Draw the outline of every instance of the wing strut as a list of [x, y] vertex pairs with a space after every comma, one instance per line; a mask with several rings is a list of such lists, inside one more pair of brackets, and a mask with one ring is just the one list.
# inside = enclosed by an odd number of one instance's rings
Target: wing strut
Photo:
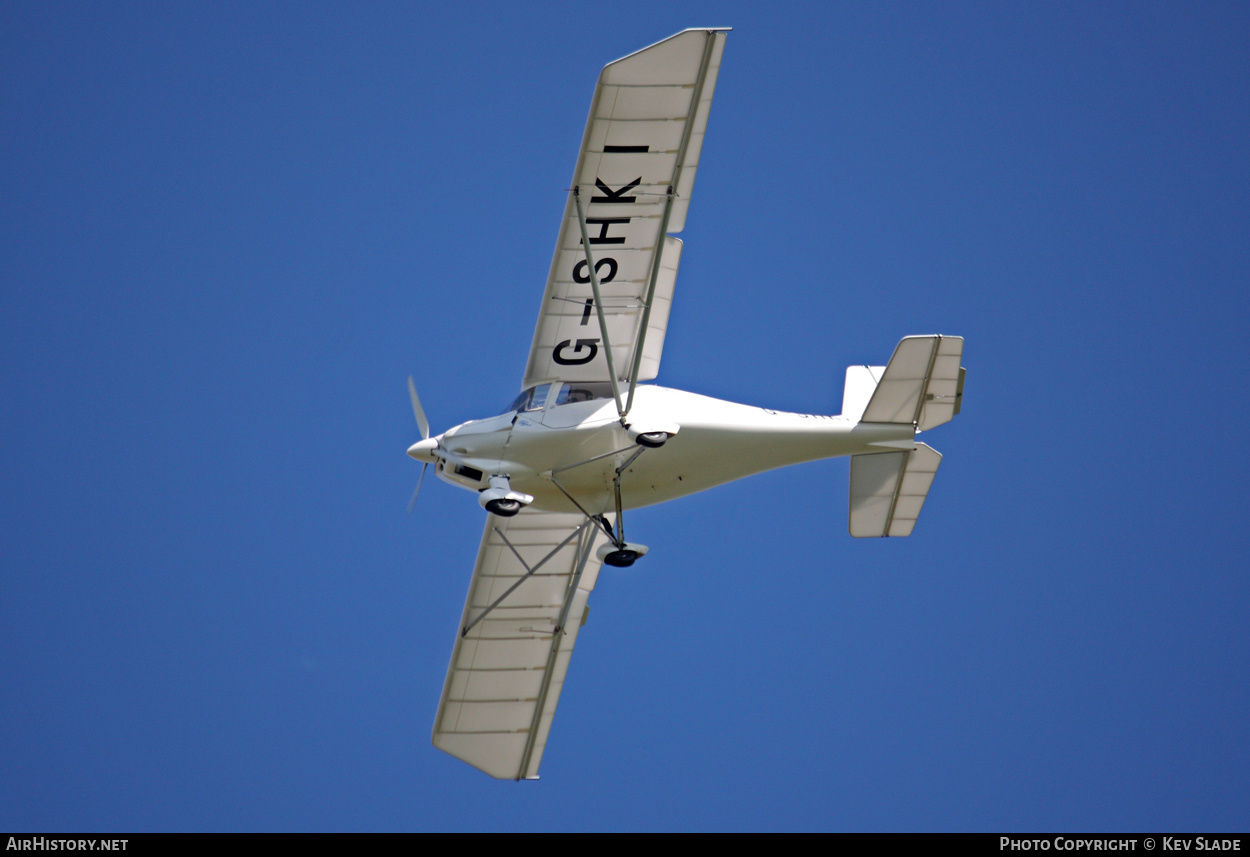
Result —
[[643, 312], [636, 342], [633, 362], [630, 370], [628, 399], [621, 415], [623, 421], [631, 409], [641, 364], [652, 304], [657, 284], [670, 217], [675, 197], [675, 188], [686, 160], [691, 135], [701, 100], [715, 43], [715, 30], [709, 30], [706, 34], [704, 49], [691, 103], [691, 113], [685, 125], [667, 192], [667, 197], [657, 240], [656, 251], [652, 260], [648, 289], [643, 305]]
[[[634, 357], [629, 377], [629, 386], [627, 402], [621, 416], [623, 420], [632, 407], [633, 400], [639, 374], [655, 291], [659, 274], [668, 226], [675, 196], [674, 188], [671, 184], [667, 189], [667, 196], [658, 236], [656, 253], [653, 258], [648, 290], [644, 299], [638, 336], [635, 344]], [[674, 175], [680, 170], [691, 123], [687, 123], [682, 149], [683, 157], [678, 159]], [[704, 65], [700, 75], [700, 84], [698, 88], [700, 92], [711, 44], [709, 39], [709, 49], [705, 50]], [[697, 109], [699, 93], [695, 94], [695, 109]]]
[[585, 216], [578, 187], [574, 186], [573, 195], [576, 205], [582, 237], [582, 242], [588, 268], [588, 274], [593, 291], [600, 330], [603, 340], [604, 351], [618, 414], [623, 422], [625, 414], [620, 393], [618, 379], [614, 368], [612, 352], [607, 329], [598, 279], [591, 251]]
[[[542, 718], [562, 640], [566, 635], [564, 629], [585, 568], [591, 554], [595, 536], [592, 531], [588, 538], [578, 540], [577, 547], [576, 570], [569, 584], [563, 606], [554, 631], [539, 693], [522, 756], [517, 776], [518, 780], [524, 778], [531, 761], [539, 731]], [[580, 536], [586, 532], [587, 524], [584, 524], [574, 532]]]
[[534, 566], [530, 567], [525, 561], [503, 532], [498, 527], [494, 528], [496, 532], [516, 557], [526, 571], [517, 581], [462, 629], [461, 636], [466, 636], [470, 630], [489, 614], [527, 579], [568, 544], [574, 537], [579, 536], [589, 524], [583, 523]]

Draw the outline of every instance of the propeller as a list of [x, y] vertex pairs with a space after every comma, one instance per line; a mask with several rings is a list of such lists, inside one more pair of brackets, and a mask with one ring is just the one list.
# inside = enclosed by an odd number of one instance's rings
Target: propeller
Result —
[[[423, 441], [429, 439], [429, 425], [418, 396], [413, 378], [410, 374], [408, 378], [408, 388], [415, 418]], [[407, 506], [407, 513], [411, 514], [415, 506], [429, 463], [427, 460], [423, 465], [419, 480]]]
[[413, 409], [417, 424], [419, 428], [422, 440], [428, 439], [429, 435], [429, 425], [419, 399], [412, 376], [408, 376], [408, 388]]
[[423, 465], [419, 480], [407, 506], [407, 513], [411, 514], [415, 506], [428, 465], [428, 461]]

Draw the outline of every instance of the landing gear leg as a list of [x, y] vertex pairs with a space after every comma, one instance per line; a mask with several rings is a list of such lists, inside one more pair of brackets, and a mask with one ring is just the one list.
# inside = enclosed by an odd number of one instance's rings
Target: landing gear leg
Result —
[[602, 458], [626, 452], [628, 448], [606, 453], [576, 464], [567, 466], [545, 474], [560, 492], [589, 519], [599, 526], [611, 541], [595, 551], [598, 560], [614, 567], [629, 567], [639, 558], [647, 553], [648, 549], [645, 545], [629, 544], [624, 541], [623, 513], [620, 484], [622, 473], [647, 449], [645, 445], [640, 444], [623, 464], [615, 470], [613, 481], [616, 521], [615, 529], [603, 514], [592, 515], [558, 481], [556, 474]]
[[630, 458], [615, 470], [615, 474], [613, 482], [616, 518], [616, 531], [613, 537], [614, 550], [608, 551], [602, 558], [604, 563], [616, 567], [629, 567], [646, 552], [645, 547], [626, 544], [624, 536], [623, 514], [620, 483], [622, 474], [645, 449], [641, 445]]

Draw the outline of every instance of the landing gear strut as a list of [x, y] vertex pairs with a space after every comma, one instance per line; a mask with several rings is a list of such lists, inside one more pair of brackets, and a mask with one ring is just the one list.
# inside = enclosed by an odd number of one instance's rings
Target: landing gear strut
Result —
[[[624, 539], [623, 514], [621, 495], [621, 476], [638, 457], [648, 448], [654, 448], [653, 444], [644, 443], [642, 439], [648, 435], [640, 435], [636, 438], [637, 444], [632, 454], [614, 471], [613, 484], [616, 519], [614, 528], [603, 514], [592, 515], [556, 480], [556, 473], [572, 469], [602, 458], [627, 452], [629, 448], [614, 451], [553, 471], [548, 474], [554, 484], [588, 519], [596, 524], [610, 539], [610, 543], [601, 546], [596, 553], [597, 559], [605, 564], [616, 567], [630, 567], [639, 558], [647, 553], [648, 549], [645, 545], [626, 543]], [[662, 437], [667, 441], [667, 433], [659, 432]]]
[[[643, 440], [649, 435], [639, 435], [636, 439], [639, 445], [638, 449], [621, 465], [615, 469], [613, 482], [616, 518], [615, 534], [609, 529], [608, 534], [612, 541], [612, 546], [605, 545], [599, 552], [600, 558], [605, 564], [615, 567], [629, 567], [648, 550], [645, 546], [625, 543], [624, 536], [623, 514], [620, 485], [622, 473], [647, 449], [656, 446]], [[666, 440], [668, 435], [656, 432]]]

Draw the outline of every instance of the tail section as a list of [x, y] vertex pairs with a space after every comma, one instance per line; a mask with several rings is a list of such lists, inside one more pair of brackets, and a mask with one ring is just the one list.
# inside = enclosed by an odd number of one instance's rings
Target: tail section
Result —
[[964, 371], [960, 365], [964, 341], [962, 337], [933, 336], [907, 336], [897, 346], [860, 418], [862, 422], [905, 423], [915, 424], [919, 431], [928, 430], [949, 421], [959, 412], [963, 389]]
[[[924, 431], [948, 422], [960, 412], [966, 370], [961, 365], [963, 337], [911, 336], [900, 341], [886, 367], [854, 366], [847, 368], [842, 415], [863, 422], [914, 425], [917, 431]], [[924, 443], [916, 443], [913, 449], [851, 456], [849, 531], [855, 537], [910, 536], [943, 456]]]

